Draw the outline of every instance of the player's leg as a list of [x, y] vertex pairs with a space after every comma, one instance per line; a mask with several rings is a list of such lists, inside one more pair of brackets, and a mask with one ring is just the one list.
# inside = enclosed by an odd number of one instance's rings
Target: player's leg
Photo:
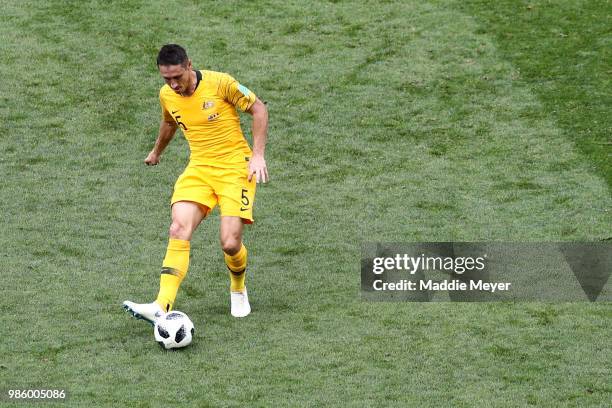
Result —
[[247, 251], [242, 242], [242, 237], [243, 223], [241, 218], [233, 216], [221, 216], [220, 235], [221, 246], [224, 253], [225, 262], [230, 272], [230, 290], [234, 292], [240, 292], [244, 290], [245, 274], [247, 263]]
[[217, 171], [215, 182], [213, 186], [218, 193], [218, 201], [221, 212], [220, 239], [226, 263], [230, 271], [231, 287], [231, 292], [240, 292], [244, 290], [245, 271], [247, 264], [247, 250], [242, 241], [243, 224], [253, 224], [253, 208], [256, 186], [255, 178], [249, 183], [247, 167], [243, 169], [227, 169], [223, 171]]
[[251, 311], [245, 284], [248, 251], [242, 242], [243, 218], [236, 216], [221, 216], [220, 239], [226, 265], [229, 269], [230, 281], [231, 314], [236, 317], [246, 317]]
[[193, 233], [206, 215], [207, 210], [200, 205], [196, 203], [188, 201], [180, 201], [173, 204], [172, 209], [172, 220], [169, 232], [169, 240], [165, 257], [163, 261], [160, 279], [160, 289], [156, 301], [165, 313], [171, 310], [175, 300], [180, 285], [187, 273], [189, 265], [190, 249], [190, 241]]
[[137, 317], [153, 322], [158, 316], [170, 310], [175, 300], [178, 289], [188, 270], [191, 236], [202, 220], [217, 204], [217, 197], [212, 187], [207, 181], [207, 177], [204, 170], [199, 166], [188, 166], [177, 180], [174, 187], [174, 192], [171, 200], [172, 206], [172, 220], [169, 233], [170, 237], [160, 279], [160, 289], [156, 301], [151, 303], [139, 304], [127, 301], [123, 304], [125, 309]]
[[193, 202], [185, 201], [174, 202], [172, 209], [172, 220], [169, 234], [170, 236], [160, 278], [160, 287], [156, 302], [138, 304], [127, 300], [123, 304], [124, 308], [135, 317], [154, 323], [155, 320], [171, 309], [177, 294], [179, 287], [187, 272], [189, 264], [190, 242], [193, 233], [207, 213], [207, 208]]

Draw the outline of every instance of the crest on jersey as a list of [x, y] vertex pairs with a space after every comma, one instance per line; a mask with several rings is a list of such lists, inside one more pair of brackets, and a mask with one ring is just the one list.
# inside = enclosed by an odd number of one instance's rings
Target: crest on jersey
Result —
[[203, 109], [209, 109], [213, 107], [214, 106], [214, 102], [212, 101], [205, 101], [203, 105]]

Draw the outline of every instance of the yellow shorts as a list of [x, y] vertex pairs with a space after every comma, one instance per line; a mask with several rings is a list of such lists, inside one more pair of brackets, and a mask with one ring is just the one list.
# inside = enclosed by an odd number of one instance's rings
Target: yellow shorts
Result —
[[189, 165], [177, 180], [174, 189], [171, 204], [181, 201], [192, 201], [207, 207], [207, 216], [218, 203], [222, 216], [237, 216], [242, 218], [244, 223], [253, 223], [253, 208], [256, 185], [255, 176], [248, 182], [248, 168], [225, 169], [201, 165]]

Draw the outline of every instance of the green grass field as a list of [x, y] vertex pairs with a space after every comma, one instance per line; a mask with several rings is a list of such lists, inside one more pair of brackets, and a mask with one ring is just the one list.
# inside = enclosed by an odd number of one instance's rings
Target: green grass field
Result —
[[[2, 335], [0, 342], [0, 388], [62, 388], [68, 391], [67, 406], [426, 407], [562, 407], [608, 406], [612, 397], [611, 303], [370, 303], [359, 300], [360, 244], [365, 241], [597, 241], [611, 238], [611, 138], [610, 1], [346, 1], [158, 2], [136, 1], [0, 1], [1, 121], [0, 155], [2, 223], [0, 242]], [[156, 293], [170, 218], [169, 201], [174, 181], [187, 163], [188, 149], [182, 135], [175, 138], [156, 168], [142, 164], [156, 137], [159, 120], [157, 50], [168, 41], [185, 45], [196, 67], [229, 72], [265, 100], [271, 115], [267, 159], [272, 182], [258, 190], [254, 225], [244, 238], [251, 254], [248, 286], [254, 313], [241, 321], [229, 316], [228, 281], [218, 241], [218, 212], [203, 223], [192, 243], [192, 263], [175, 307], [190, 314], [197, 331], [193, 345], [179, 352], [163, 352], [155, 343], [150, 325], [131, 319], [120, 307], [122, 300], [151, 301]], [[2, 396], [0, 406], [23, 406]]]

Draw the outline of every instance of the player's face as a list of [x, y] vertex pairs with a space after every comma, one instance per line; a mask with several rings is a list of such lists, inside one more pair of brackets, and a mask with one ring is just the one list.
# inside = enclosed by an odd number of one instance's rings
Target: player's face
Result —
[[185, 93], [189, 88], [191, 84], [190, 82], [191, 70], [191, 61], [185, 66], [181, 65], [160, 65], [159, 70], [161, 75], [165, 81], [176, 93], [181, 94]]

